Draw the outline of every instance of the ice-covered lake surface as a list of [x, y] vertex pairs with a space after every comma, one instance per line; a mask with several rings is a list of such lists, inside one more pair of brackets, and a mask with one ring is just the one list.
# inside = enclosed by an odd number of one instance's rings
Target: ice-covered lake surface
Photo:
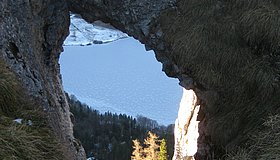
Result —
[[160, 124], [168, 125], [174, 123], [176, 118], [179, 105], [182, 94], [182, 89], [178, 84], [178, 80], [166, 76], [161, 70], [161, 63], [156, 61], [153, 51], [145, 52], [144, 45], [132, 38], [128, 38], [105, 44], [99, 44], [88, 46], [64, 46], [64, 51], [61, 55], [60, 59], [61, 71], [64, 88], [67, 92], [76, 96], [81, 101], [98, 110], [102, 113], [108, 111], [115, 113], [124, 113], [131, 116], [142, 115], [155, 120]]

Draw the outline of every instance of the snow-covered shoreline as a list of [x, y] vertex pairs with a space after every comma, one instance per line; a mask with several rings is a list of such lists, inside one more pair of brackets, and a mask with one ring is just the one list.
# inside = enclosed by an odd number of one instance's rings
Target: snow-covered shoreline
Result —
[[[66, 46], [82, 46], [96, 44], [108, 43], [120, 39], [126, 38], [129, 36], [128, 35], [116, 29], [115, 29], [107, 24], [102, 24], [102, 22], [98, 21], [96, 23], [92, 23], [92, 24], [87, 22], [78, 15], [74, 14], [71, 14], [70, 19], [70, 33], [69, 35], [64, 42], [65, 47]], [[105, 27], [108, 26], [110, 27]]]
[[60, 60], [61, 71], [64, 89], [70, 94], [74, 95], [82, 102], [103, 113], [108, 111], [119, 114], [126, 114], [135, 117], [138, 115], [142, 115], [148, 118], [155, 120], [160, 124], [167, 125], [173, 123], [176, 118], [180, 100], [182, 95], [182, 90], [178, 83], [178, 79], [168, 78], [161, 70], [161, 64], [156, 61], [153, 51], [145, 51], [145, 47], [136, 40], [130, 37], [110, 43], [98, 45], [84, 46], [64, 46], [64, 51], [61, 55]]

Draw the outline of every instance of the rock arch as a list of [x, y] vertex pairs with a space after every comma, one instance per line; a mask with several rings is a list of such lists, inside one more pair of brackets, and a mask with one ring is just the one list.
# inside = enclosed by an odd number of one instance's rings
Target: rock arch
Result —
[[60, 76], [58, 60], [62, 47], [63, 42], [68, 33], [69, 19], [69, 11], [79, 13], [86, 20], [90, 22], [97, 20], [108, 22], [117, 28], [129, 34], [145, 44], [147, 49], [155, 50], [157, 60], [163, 63], [163, 71], [169, 76], [178, 78], [181, 85], [187, 89], [194, 89], [199, 98], [198, 103], [202, 106], [198, 116], [201, 119], [199, 145], [197, 159], [212, 159], [211, 152], [216, 153], [222, 152], [224, 148], [233, 149], [246, 141], [249, 134], [259, 127], [264, 117], [269, 114], [279, 110], [280, 103], [279, 96], [280, 65], [279, 46], [280, 37], [279, 26], [279, 2], [275, 0], [267, 1], [263, 0], [255, 1], [228, 1], [190, 0], [186, 1], [164, 0], [79, 0], [49, 0], [35, 1], [31, 0], [15, 1], [3, 0], [0, 4], [0, 56], [18, 76], [30, 95], [39, 100], [49, 116], [50, 123], [58, 137], [64, 142], [67, 149], [66, 154], [69, 159], [78, 159], [84, 156], [74, 138], [70, 118], [69, 108], [64, 94]]

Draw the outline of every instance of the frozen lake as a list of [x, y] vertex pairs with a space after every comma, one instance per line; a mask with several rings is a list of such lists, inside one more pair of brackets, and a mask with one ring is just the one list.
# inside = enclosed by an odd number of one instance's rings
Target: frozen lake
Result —
[[124, 113], [131, 116], [142, 115], [155, 120], [160, 124], [169, 124], [174, 123], [176, 118], [182, 93], [182, 89], [178, 84], [178, 80], [166, 76], [161, 70], [161, 63], [157, 62], [152, 51], [147, 52], [142, 44], [132, 38], [127, 38], [106, 44], [102, 44], [87, 46], [64, 46], [64, 51], [61, 55], [60, 59], [61, 71], [64, 88], [68, 93], [73, 94], [81, 101], [98, 110], [102, 113], [108, 111], [115, 113]]

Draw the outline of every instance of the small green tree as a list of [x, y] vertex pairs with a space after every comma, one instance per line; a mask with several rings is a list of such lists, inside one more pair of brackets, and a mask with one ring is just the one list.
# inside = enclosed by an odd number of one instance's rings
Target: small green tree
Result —
[[133, 140], [133, 149], [134, 149], [132, 153], [131, 160], [144, 160], [143, 151], [143, 149], [138, 139], [134, 139], [136, 140]]
[[162, 139], [160, 146], [159, 159], [157, 160], [167, 160], [168, 159], [167, 152], [167, 148], [165, 139]]

